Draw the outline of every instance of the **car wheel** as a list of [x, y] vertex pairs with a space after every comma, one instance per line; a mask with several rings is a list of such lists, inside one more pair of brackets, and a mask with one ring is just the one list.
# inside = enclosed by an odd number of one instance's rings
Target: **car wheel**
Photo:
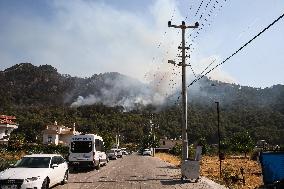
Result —
[[70, 171], [66, 170], [63, 180], [61, 181], [61, 185], [63, 185], [67, 183], [68, 181], [69, 176], [69, 172]]
[[42, 185], [41, 189], [49, 189], [49, 181], [48, 177], [46, 178], [45, 178], [42, 184]]
[[96, 167], [95, 165], [95, 169], [98, 170], [100, 169], [100, 161]]

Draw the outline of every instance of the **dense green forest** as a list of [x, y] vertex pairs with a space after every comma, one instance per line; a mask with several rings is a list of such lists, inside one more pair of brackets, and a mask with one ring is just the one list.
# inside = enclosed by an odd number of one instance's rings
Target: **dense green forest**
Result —
[[[27, 142], [41, 142], [41, 132], [47, 124], [53, 123], [55, 120], [60, 124], [71, 127], [75, 122], [79, 131], [89, 133], [98, 133], [113, 140], [118, 131], [121, 136], [122, 143], [139, 143], [145, 135], [149, 135], [150, 129], [149, 119], [153, 120], [155, 133], [158, 137], [177, 138], [181, 137], [181, 108], [175, 102], [178, 92], [167, 98], [163, 104], [144, 104], [129, 101], [142, 94], [146, 98], [150, 98], [151, 94], [147, 86], [139, 81], [117, 73], [96, 74], [89, 78], [80, 78], [67, 75], [59, 74], [56, 69], [48, 65], [37, 66], [27, 63], [21, 63], [0, 72], [0, 114], [15, 115], [20, 126], [14, 133], [22, 134]], [[215, 101], [220, 102], [221, 125], [221, 135], [222, 139], [230, 138], [240, 133], [248, 133], [254, 141], [263, 139], [272, 144], [284, 144], [284, 91], [284, 85], [277, 85], [263, 89], [248, 87], [215, 81], [205, 78], [189, 89], [188, 124], [189, 142], [194, 142], [204, 137], [207, 143], [217, 143], [217, 118]], [[87, 103], [74, 106], [74, 102], [78, 101], [78, 97], [85, 98], [89, 96], [94, 97], [92, 103]], [[130, 104], [130, 108], [125, 105]]]

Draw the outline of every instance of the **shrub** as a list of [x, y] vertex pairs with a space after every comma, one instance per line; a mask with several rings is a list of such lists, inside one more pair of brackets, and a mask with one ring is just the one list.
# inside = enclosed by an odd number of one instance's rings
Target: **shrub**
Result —
[[2, 171], [8, 168], [9, 166], [9, 165], [8, 161], [4, 160], [6, 159], [0, 158], [0, 171]]
[[182, 156], [182, 145], [180, 144], [176, 144], [169, 152], [174, 155], [178, 156]]
[[16, 160], [7, 160], [3, 158], [0, 158], [0, 171], [2, 171], [10, 167], [10, 164], [12, 164], [16, 163]]

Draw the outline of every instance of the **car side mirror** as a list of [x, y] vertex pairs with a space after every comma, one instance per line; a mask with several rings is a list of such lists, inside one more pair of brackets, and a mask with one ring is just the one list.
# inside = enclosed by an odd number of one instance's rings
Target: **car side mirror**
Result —
[[58, 164], [53, 164], [52, 166], [53, 170], [55, 167], [58, 167]]

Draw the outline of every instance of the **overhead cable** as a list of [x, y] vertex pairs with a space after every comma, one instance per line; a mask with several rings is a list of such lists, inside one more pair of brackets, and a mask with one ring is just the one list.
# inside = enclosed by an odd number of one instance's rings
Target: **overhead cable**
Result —
[[226, 62], [230, 59], [235, 55], [241, 51], [245, 47], [253, 41], [258, 37], [261, 35], [272, 26], [284, 17], [284, 13], [280, 16], [270, 24], [266, 27], [260, 32], [247, 42], [232, 54], [220, 63], [218, 64], [214, 67], [198, 78], [192, 81], [188, 86], [188, 87], [192, 85], [196, 82], [203, 78], [203, 77], [207, 75], [218, 67], [225, 63]]

